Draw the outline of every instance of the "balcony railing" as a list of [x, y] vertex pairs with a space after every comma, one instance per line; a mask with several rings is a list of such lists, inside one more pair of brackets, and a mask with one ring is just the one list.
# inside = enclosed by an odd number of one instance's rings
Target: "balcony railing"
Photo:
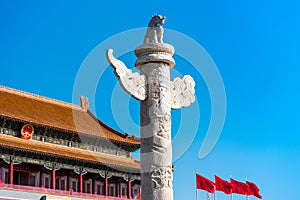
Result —
[[41, 193], [41, 195], [48, 194], [50, 194], [62, 196], [66, 196], [82, 198], [93, 198], [101, 200], [128, 200], [128, 198], [115, 197], [111, 196], [106, 196], [95, 194], [82, 193], [78, 192], [69, 191], [61, 190], [57, 190], [46, 188], [36, 187], [30, 186], [18, 185], [2, 183], [0, 181], [0, 189], [14, 190], [18, 190], [23, 191], [37, 193]]

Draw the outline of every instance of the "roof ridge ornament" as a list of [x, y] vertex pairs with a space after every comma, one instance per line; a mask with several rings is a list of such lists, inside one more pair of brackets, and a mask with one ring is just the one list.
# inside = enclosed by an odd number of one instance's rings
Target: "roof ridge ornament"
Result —
[[83, 110], [86, 111], [89, 109], [89, 103], [88, 98], [83, 97], [85, 96], [80, 96], [80, 105]]
[[48, 103], [51, 103], [57, 105], [74, 109], [82, 109], [78, 105], [67, 102], [66, 102], [59, 100], [48, 97], [43, 96], [35, 94], [29, 92], [23, 91], [16, 89], [4, 86], [0, 86], [0, 92], [3, 92], [11, 94], [16, 95], [23, 97], [40, 101]]

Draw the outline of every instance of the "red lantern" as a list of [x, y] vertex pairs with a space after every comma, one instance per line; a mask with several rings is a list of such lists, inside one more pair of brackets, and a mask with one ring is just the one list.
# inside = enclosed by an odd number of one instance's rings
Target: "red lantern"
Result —
[[34, 129], [32, 125], [28, 124], [27, 124], [23, 126], [21, 130], [21, 138], [24, 139], [29, 140], [31, 139], [34, 132]]

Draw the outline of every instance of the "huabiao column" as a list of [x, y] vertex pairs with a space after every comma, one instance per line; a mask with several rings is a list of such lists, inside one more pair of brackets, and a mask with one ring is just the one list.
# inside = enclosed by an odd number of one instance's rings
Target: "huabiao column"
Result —
[[167, 18], [157, 15], [152, 17], [147, 29], [143, 44], [135, 49], [135, 54], [138, 58], [135, 64], [138, 69], [140, 69], [140, 73], [134, 73], [126, 67], [124, 63], [113, 56], [111, 48], [107, 52], [107, 58], [110, 64], [113, 66], [123, 88], [131, 95], [140, 101], [140, 113], [141, 157], [141, 180], [142, 192], [141, 196], [142, 200], [173, 200], [172, 178], [172, 153], [171, 130], [171, 109], [177, 109], [191, 104], [195, 100], [194, 91], [195, 82], [192, 77], [188, 75], [170, 81], [170, 71], [176, 63], [172, 57], [174, 53], [174, 47], [163, 42], [163, 30], [162, 26]]

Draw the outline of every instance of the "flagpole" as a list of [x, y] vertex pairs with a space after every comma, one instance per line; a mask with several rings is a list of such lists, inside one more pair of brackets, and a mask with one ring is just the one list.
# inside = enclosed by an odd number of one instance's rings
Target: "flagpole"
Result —
[[[196, 180], [196, 188], [195, 186], [196, 190], [196, 200], [198, 200], [198, 196], [197, 183], [197, 177]], [[197, 175], [197, 169], [196, 171], [196, 177]]]
[[[214, 194], [213, 192], [214, 197], [213, 195], [214, 200], [216, 200], [216, 194], [215, 196], [216, 192], [216, 185], [214, 185]], [[214, 178], [215, 176], [216, 172], [215, 174], [214, 172]]]
[[[233, 196], [232, 189], [231, 190], [231, 200], [233, 200]], [[230, 176], [230, 183], [231, 181], [231, 174]]]
[[[249, 200], [249, 197], [247, 193], [246, 198], [246, 200]], [[247, 176], [245, 179], [247, 183]]]

